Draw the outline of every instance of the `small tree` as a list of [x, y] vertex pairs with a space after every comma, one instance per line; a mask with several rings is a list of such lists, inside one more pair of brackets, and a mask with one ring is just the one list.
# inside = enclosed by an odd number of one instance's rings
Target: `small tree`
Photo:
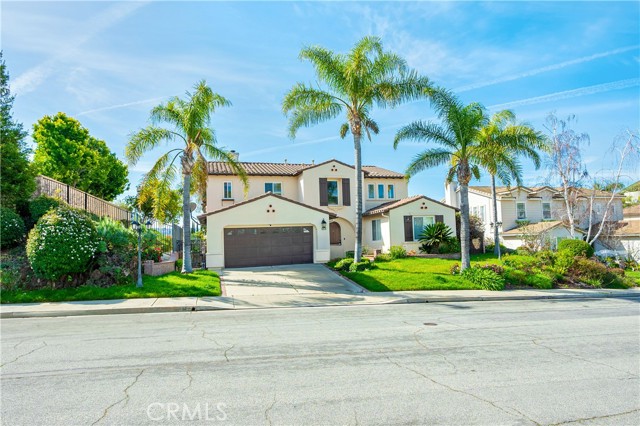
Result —
[[547, 118], [545, 126], [549, 134], [550, 146], [550, 151], [547, 161], [547, 166], [550, 182], [559, 181], [563, 198], [564, 207], [561, 218], [567, 222], [571, 236], [575, 239], [576, 231], [577, 211], [580, 195], [580, 190], [584, 185], [589, 175], [581, 157], [582, 146], [589, 143], [589, 134], [575, 132], [570, 126], [575, 120], [575, 116], [570, 116], [565, 120], [558, 119], [552, 112]]

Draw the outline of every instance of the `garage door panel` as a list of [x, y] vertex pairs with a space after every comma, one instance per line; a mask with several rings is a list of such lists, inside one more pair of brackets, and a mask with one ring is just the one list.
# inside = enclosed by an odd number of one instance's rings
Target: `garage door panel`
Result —
[[241, 267], [309, 263], [313, 263], [313, 238], [312, 227], [306, 226], [304, 227], [274, 227], [252, 228], [241, 228], [225, 229], [224, 234], [225, 256], [225, 267]]

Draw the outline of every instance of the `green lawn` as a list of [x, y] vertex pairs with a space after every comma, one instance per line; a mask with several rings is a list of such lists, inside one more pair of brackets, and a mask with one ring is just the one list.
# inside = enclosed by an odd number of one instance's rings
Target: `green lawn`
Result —
[[[450, 270], [453, 265], [461, 261], [456, 260], [429, 258], [408, 257], [387, 262], [376, 262], [376, 268], [369, 271], [357, 272], [342, 272], [343, 275], [369, 290], [374, 292], [395, 291], [426, 290], [458, 290], [481, 289], [458, 276], [451, 275]], [[472, 265], [477, 264], [492, 263], [496, 264], [500, 262], [493, 254], [472, 255]]]
[[215, 272], [204, 270], [196, 270], [193, 274], [185, 275], [175, 272], [158, 277], [144, 276], [143, 288], [138, 288], [133, 284], [125, 286], [116, 286], [105, 288], [90, 286], [83, 286], [75, 288], [53, 290], [49, 289], [4, 291], [0, 293], [1, 303], [29, 303], [71, 301], [121, 299], [167, 297], [186, 297], [219, 296], [221, 293], [219, 276]]

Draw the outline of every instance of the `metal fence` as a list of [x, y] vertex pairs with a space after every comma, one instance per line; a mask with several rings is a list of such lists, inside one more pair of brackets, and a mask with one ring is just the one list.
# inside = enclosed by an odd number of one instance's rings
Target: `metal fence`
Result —
[[37, 176], [36, 179], [37, 186], [35, 196], [44, 195], [60, 198], [73, 207], [85, 210], [100, 217], [108, 217], [128, 223], [130, 222], [131, 212], [127, 209], [121, 207], [85, 192], [74, 187], [45, 176]]

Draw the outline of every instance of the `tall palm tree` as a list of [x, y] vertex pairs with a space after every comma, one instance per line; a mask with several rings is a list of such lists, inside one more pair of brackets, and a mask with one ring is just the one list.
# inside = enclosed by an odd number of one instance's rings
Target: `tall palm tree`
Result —
[[522, 186], [522, 169], [517, 157], [523, 156], [532, 160], [536, 169], [540, 167], [541, 161], [538, 150], [547, 150], [546, 139], [542, 133], [535, 130], [527, 124], [517, 124], [515, 114], [509, 110], [503, 110], [494, 114], [487, 125], [481, 129], [478, 136], [483, 152], [483, 165], [491, 177], [492, 219], [495, 246], [494, 253], [500, 258], [499, 232], [497, 206], [496, 177], [505, 185], [509, 187], [514, 180], [518, 186]]
[[[220, 107], [230, 106], [230, 102], [220, 95], [213, 92], [204, 80], [194, 85], [194, 93], [186, 92], [186, 99], [175, 97], [164, 103], [153, 108], [150, 115], [151, 125], [131, 135], [125, 150], [126, 157], [132, 165], [138, 162], [143, 154], [157, 147], [163, 142], [179, 142], [180, 146], [170, 150], [160, 156], [150, 170], [143, 178], [142, 186], [155, 186], [156, 204], [168, 200], [167, 194], [171, 191], [171, 183], [177, 178], [178, 168], [176, 161], [179, 157], [183, 180], [182, 188], [183, 238], [183, 260], [182, 273], [192, 273], [191, 254], [191, 216], [190, 197], [192, 193], [198, 193], [202, 201], [205, 193], [207, 174], [207, 157], [228, 163], [239, 176], [246, 189], [247, 179], [244, 170], [231, 153], [217, 146], [214, 130], [209, 127], [211, 115]], [[159, 127], [159, 123], [165, 123], [169, 127]]]
[[429, 148], [416, 155], [406, 169], [406, 177], [411, 177], [426, 169], [447, 164], [449, 168], [445, 182], [450, 183], [456, 180], [460, 187], [461, 243], [461, 270], [470, 267], [470, 258], [469, 254], [470, 240], [468, 185], [472, 177], [479, 178], [483, 159], [478, 136], [481, 129], [489, 123], [483, 106], [478, 103], [462, 104], [453, 93], [444, 89], [439, 88], [428, 91], [431, 103], [441, 123], [417, 121], [403, 127], [397, 132], [394, 142], [395, 149], [401, 141], [417, 141], [435, 143], [437, 147]]
[[341, 125], [339, 132], [341, 138], [345, 138], [349, 131], [353, 136], [355, 160], [356, 198], [356, 232], [354, 256], [356, 262], [360, 261], [362, 249], [362, 181], [361, 143], [363, 131], [370, 141], [372, 133], [378, 135], [379, 127], [370, 114], [373, 107], [394, 107], [403, 102], [424, 97], [424, 89], [429, 87], [429, 81], [408, 68], [405, 60], [395, 54], [383, 51], [381, 40], [376, 37], [365, 37], [356, 43], [348, 54], [339, 54], [318, 46], [304, 48], [300, 54], [300, 58], [311, 62], [315, 68], [319, 87], [298, 83], [287, 93], [283, 101], [283, 112], [289, 116], [289, 132], [293, 139], [300, 127], [306, 127], [338, 117], [342, 114], [346, 114], [346, 122]]

